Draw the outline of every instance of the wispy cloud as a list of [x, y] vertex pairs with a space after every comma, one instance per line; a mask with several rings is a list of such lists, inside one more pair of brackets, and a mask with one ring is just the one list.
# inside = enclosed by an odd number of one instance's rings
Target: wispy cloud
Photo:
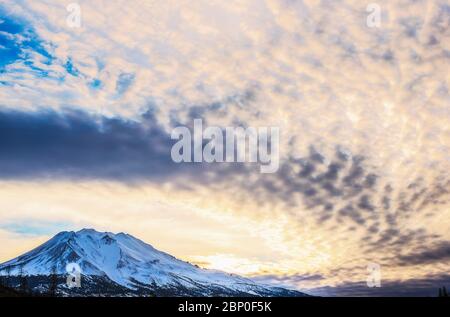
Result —
[[26, 236], [43, 236], [54, 235], [58, 233], [62, 230], [68, 230], [72, 225], [71, 223], [63, 222], [53, 222], [49, 220], [43, 220], [23, 219], [18, 220], [20, 221], [3, 223], [0, 225], [0, 229], [16, 234]]

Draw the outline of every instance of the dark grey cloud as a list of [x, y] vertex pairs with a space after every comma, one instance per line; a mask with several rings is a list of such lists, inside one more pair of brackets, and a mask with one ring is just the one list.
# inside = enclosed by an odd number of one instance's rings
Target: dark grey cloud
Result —
[[424, 245], [432, 245], [437, 243], [441, 243], [441, 236], [426, 229], [428, 228], [409, 229], [401, 227], [401, 222], [409, 218], [428, 210], [426, 216], [433, 216], [433, 211], [439, 206], [449, 203], [449, 188], [450, 182], [445, 178], [436, 179], [430, 183], [425, 183], [423, 179], [420, 177], [404, 188], [399, 190], [394, 194], [394, 188], [389, 184], [384, 186], [384, 190], [379, 193], [381, 196], [380, 205], [376, 212], [379, 212], [381, 216], [380, 220], [384, 223], [384, 229], [376, 231], [379, 234], [373, 234], [369, 231], [365, 239], [365, 250], [368, 252], [375, 252], [381, 249], [385, 252], [394, 255], [391, 262], [397, 262], [396, 258], [402, 253], [406, 246], [418, 249]]
[[446, 263], [450, 264], [450, 241], [442, 241], [433, 244], [427, 247], [421, 247], [420, 249], [407, 254], [398, 256], [397, 259], [397, 263], [402, 266], [415, 265], [431, 264], [438, 263]]
[[269, 272], [265, 272], [268, 274], [264, 274], [250, 277], [253, 280], [262, 283], [288, 287], [297, 287], [300, 285], [300, 289], [305, 291], [307, 290], [301, 287], [306, 283], [310, 283], [314, 284], [323, 280], [325, 280], [325, 276], [321, 274], [317, 273], [311, 274], [298, 274], [280, 275], [272, 274]]
[[403, 280], [405, 281], [393, 280], [381, 280], [381, 287], [368, 287], [366, 281], [343, 283], [333, 287], [329, 286], [321, 287], [305, 290], [309, 294], [321, 296], [363, 296], [392, 297], [434, 297], [438, 296], [438, 291], [440, 287], [445, 286], [448, 288], [450, 285], [450, 274], [433, 274], [422, 278]]
[[170, 152], [173, 142], [168, 134], [160, 127], [150, 112], [143, 115], [140, 123], [121, 119], [92, 116], [84, 112], [68, 110], [58, 113], [52, 111], [29, 113], [14, 111], [0, 110], [0, 178], [5, 179], [52, 178], [59, 177], [103, 179], [114, 179], [126, 181], [141, 180], [164, 180], [177, 173], [191, 174], [197, 168], [191, 164], [180, 165], [172, 162]]
[[318, 211], [313, 214], [321, 224], [333, 218], [341, 221], [350, 220], [360, 225], [364, 225], [369, 217], [374, 221], [380, 215], [374, 212], [376, 208], [375, 203], [377, 196], [375, 188], [379, 177], [364, 164], [364, 157], [359, 155], [351, 157], [338, 149], [332, 158], [326, 157], [320, 153], [311, 144], [308, 156], [297, 158], [291, 158], [281, 164], [278, 173], [259, 175], [255, 181], [246, 180], [242, 187], [247, 189], [260, 204], [265, 204], [266, 201], [277, 201], [290, 207], [296, 207], [301, 201], [306, 208]]
[[[419, 262], [445, 263], [448, 250], [443, 247], [425, 252], [414, 261], [409, 255], [401, 256], [406, 249], [417, 249], [422, 245], [432, 245], [438, 241], [443, 240], [441, 236], [425, 228], [405, 228], [402, 224], [405, 219], [422, 212], [425, 207], [436, 207], [448, 202], [450, 184], [446, 177], [426, 182], [420, 177], [403, 188], [396, 188], [381, 177], [383, 173], [366, 164], [364, 156], [360, 155], [349, 156], [338, 147], [334, 155], [326, 157], [316, 151], [312, 144], [309, 155], [301, 158], [292, 158], [282, 163], [278, 173], [258, 176], [255, 180], [246, 177], [245, 183], [239, 186], [252, 193], [251, 197], [261, 205], [276, 201], [287, 206], [285, 210], [295, 216], [301, 224], [302, 216], [315, 217], [319, 225], [332, 225], [336, 222], [349, 233], [358, 229], [363, 232], [360, 241], [360, 247], [365, 257], [377, 259], [383, 266], [412, 265]], [[380, 252], [384, 255], [380, 259]]]
[[[254, 280], [263, 282], [281, 284], [290, 287], [294, 286], [299, 287], [303, 291], [309, 294], [319, 296], [342, 296], [340, 297], [354, 296], [358, 297], [365, 296], [397, 297], [408, 296], [413, 296], [426, 297], [430, 296], [434, 297], [438, 295], [438, 290], [443, 286], [450, 287], [450, 273], [443, 274], [429, 274], [420, 278], [414, 278], [407, 280], [389, 280], [381, 279], [381, 287], [368, 287], [367, 282], [363, 280], [356, 282], [343, 282], [334, 286], [323, 286], [311, 288], [307, 284], [326, 281], [329, 276], [321, 274], [304, 274], [274, 275], [270, 274], [253, 277]], [[330, 276], [334, 276], [343, 273], [352, 275], [357, 270], [365, 270], [366, 266], [356, 266], [352, 268], [340, 268], [330, 272]]]
[[[323, 225], [336, 221], [350, 231], [354, 231], [357, 227], [364, 228], [365, 232], [361, 239], [361, 247], [368, 254], [382, 250], [392, 258], [400, 254], [406, 246], [416, 247], [425, 242], [439, 241], [440, 236], [423, 228], [411, 230], [400, 226], [405, 219], [421, 212], [423, 208], [448, 202], [449, 181], [444, 178], [427, 184], [420, 178], [403, 188], [395, 188], [379, 176], [380, 172], [365, 163], [365, 158], [361, 155], [350, 156], [338, 146], [334, 156], [325, 157], [311, 145], [309, 155], [299, 158], [291, 158], [281, 164], [278, 172], [274, 174], [260, 175], [255, 179], [248, 177], [239, 186], [261, 205], [271, 204], [275, 202], [286, 205], [286, 210], [301, 220], [305, 208], [312, 211], [307, 216], [315, 217], [318, 224]], [[250, 173], [251, 170], [242, 169], [241, 173]], [[243, 195], [244, 199], [250, 199]]]
[[259, 275], [251, 278], [255, 280], [266, 281], [275, 281], [284, 283], [286, 282], [293, 283], [309, 281], [318, 281], [326, 279], [324, 278], [326, 277], [321, 274], [316, 274], [302, 274], [280, 275], [269, 274], [265, 275]]

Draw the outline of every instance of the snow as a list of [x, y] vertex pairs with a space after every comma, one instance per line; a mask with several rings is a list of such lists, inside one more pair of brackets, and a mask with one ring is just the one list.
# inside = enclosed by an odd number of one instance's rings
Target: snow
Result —
[[224, 287], [237, 291], [252, 292], [252, 291], [265, 288], [248, 279], [218, 271], [201, 269], [187, 262], [182, 261], [166, 253], [160, 251], [148, 244], [130, 235], [123, 233], [115, 234], [108, 232], [99, 232], [93, 229], [84, 229], [77, 232], [62, 232], [34, 250], [0, 265], [0, 275], [17, 275], [21, 274], [32, 275], [48, 275], [55, 271], [59, 274], [68, 274], [65, 270], [67, 264], [72, 262], [79, 263], [83, 275], [89, 275], [106, 276], [118, 284], [133, 289], [134, 285], [133, 280], [147, 285], [154, 283], [159, 286], [182, 285], [191, 288], [198, 287], [198, 283], [205, 286], [212, 285]]

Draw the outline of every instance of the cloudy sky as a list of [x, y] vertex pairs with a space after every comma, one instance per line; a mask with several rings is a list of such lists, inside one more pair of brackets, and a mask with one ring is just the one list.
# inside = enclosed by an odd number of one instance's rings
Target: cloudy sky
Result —
[[[336, 0], [194, 0], [80, 0], [66, 10], [71, 1], [51, 0], [3, 0], [0, 6], [0, 261], [10, 259], [45, 241], [59, 231], [91, 227], [108, 232], [126, 231], [173, 255], [208, 268], [215, 268], [322, 295], [436, 295], [439, 287], [450, 284], [450, 5], [448, 0], [407, 0], [379, 1], [368, 7], [371, 1]], [[251, 163], [174, 163], [170, 158], [172, 128], [179, 126], [191, 126], [195, 118], [212, 127], [280, 127], [280, 169], [274, 174], [263, 174]], [[381, 265], [381, 288], [369, 288], [366, 284], [369, 263]], [[381, 13], [379, 23], [371, 24], [374, 10]], [[80, 26], [74, 15], [80, 9]]]

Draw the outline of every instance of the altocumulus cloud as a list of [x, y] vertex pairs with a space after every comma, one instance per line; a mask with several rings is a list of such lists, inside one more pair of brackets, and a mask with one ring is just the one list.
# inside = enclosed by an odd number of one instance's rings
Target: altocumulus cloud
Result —
[[[209, 1], [79, 1], [82, 9], [82, 28], [67, 28], [65, 5], [58, 1], [34, 2], [6, 0], [3, 5], [0, 22], [0, 131], [0, 176], [1, 180], [80, 179], [98, 179], [125, 182], [182, 182], [203, 188], [194, 194], [202, 198], [225, 196], [227, 201], [237, 203], [233, 211], [272, 219], [272, 227], [281, 226], [277, 237], [288, 250], [284, 255], [293, 259], [288, 272], [280, 272], [278, 281], [292, 285], [315, 284], [323, 286], [322, 293], [335, 294], [433, 294], [432, 289], [448, 282], [448, 267], [450, 162], [449, 53], [450, 8], [447, 1], [393, 1], [381, 4], [381, 28], [367, 28], [366, 3], [351, 0], [334, 2], [260, 0], [226, 1], [212, 5]], [[224, 166], [178, 165], [171, 162], [169, 132], [174, 125], [191, 123], [193, 118], [201, 118], [210, 125], [282, 126], [280, 171], [272, 175], [261, 175], [249, 165]], [[370, 291], [364, 285], [367, 261], [382, 264], [386, 287]], [[278, 277], [266, 272], [270, 280]], [[288, 218], [287, 223], [274, 220]]]

